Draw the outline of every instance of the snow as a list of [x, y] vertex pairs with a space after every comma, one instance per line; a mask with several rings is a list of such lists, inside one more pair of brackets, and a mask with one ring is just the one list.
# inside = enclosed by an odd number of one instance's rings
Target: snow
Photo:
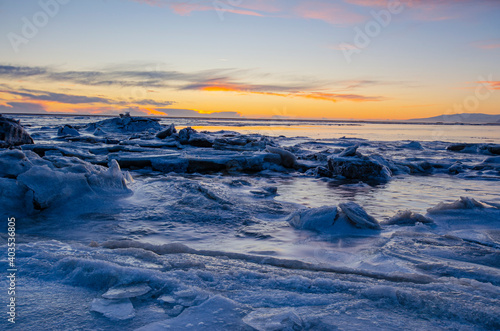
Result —
[[252, 312], [243, 318], [243, 321], [250, 326], [260, 331], [296, 330], [304, 330], [303, 320], [296, 314], [294, 310], [288, 309], [260, 309]]
[[433, 220], [420, 214], [413, 212], [409, 210], [399, 211], [394, 216], [387, 220], [380, 223], [387, 225], [416, 225], [417, 223], [428, 224], [434, 224]]
[[451, 203], [440, 202], [439, 204], [433, 207], [428, 209], [428, 213], [438, 213], [447, 211], [451, 210], [468, 209], [479, 209], [491, 207], [484, 203], [478, 201], [472, 198], [466, 197], [460, 197], [460, 199]]
[[281, 163], [284, 167], [288, 168], [292, 168], [294, 167], [296, 163], [296, 159], [295, 155], [283, 149], [278, 148], [270, 146], [267, 146], [266, 149], [268, 152], [279, 155], [281, 158]]
[[290, 225], [297, 229], [311, 230], [321, 232], [331, 229], [335, 222], [338, 217], [338, 212], [337, 207], [322, 206], [318, 208], [302, 210], [297, 211], [290, 217], [288, 221]]
[[151, 291], [151, 288], [146, 284], [137, 284], [135, 285], [119, 286], [111, 288], [105, 293], [101, 296], [106, 299], [115, 300], [131, 298], [137, 297], [145, 294]]
[[132, 304], [129, 299], [116, 300], [98, 299], [94, 299], [91, 304], [91, 311], [94, 311], [103, 314], [104, 316], [113, 320], [125, 320], [133, 318], [135, 315], [135, 311]]
[[199, 330], [201, 329], [209, 331], [228, 330], [250, 330], [250, 328], [245, 328], [242, 318], [248, 310], [245, 306], [224, 297], [217, 295], [207, 300], [201, 305], [187, 309], [177, 317], [167, 320], [150, 324], [138, 329], [137, 331], [176, 330]]
[[[19, 323], [23, 330], [58, 329], [63, 321], [66, 329], [132, 330], [195, 329], [285, 330], [386, 329], [500, 329], [500, 266], [498, 261], [500, 208], [498, 158], [487, 147], [495, 144], [477, 143], [472, 154], [445, 149], [450, 142], [416, 141], [374, 141], [366, 139], [293, 137], [223, 130], [212, 132], [187, 130], [199, 124], [196, 120], [145, 121], [125, 116], [88, 125], [89, 118], [26, 117], [23, 123], [37, 138], [37, 144], [0, 150], [0, 204], [4, 217], [16, 216], [16, 262], [23, 275], [19, 299]], [[80, 136], [57, 137], [58, 129], [67, 125], [80, 130]], [[178, 132], [159, 140], [155, 135], [169, 127], [184, 130], [183, 145]], [[345, 176], [329, 165], [334, 159], [352, 170], [352, 176]]]
[[64, 126], [59, 128], [57, 134], [59, 136], [80, 136], [80, 133], [75, 128], [70, 125], [64, 125]]
[[367, 214], [363, 208], [357, 204], [353, 202], [343, 203], [339, 204], [339, 209], [340, 207], [341, 212], [345, 214], [349, 222], [357, 228], [364, 229], [369, 229], [380, 230], [381, 228], [377, 220], [371, 216]]

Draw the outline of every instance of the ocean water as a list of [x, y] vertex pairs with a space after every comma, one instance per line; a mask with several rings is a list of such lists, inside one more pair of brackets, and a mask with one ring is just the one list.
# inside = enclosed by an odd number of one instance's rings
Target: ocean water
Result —
[[[448, 329], [500, 329], [500, 158], [487, 148], [500, 143], [498, 126], [436, 125], [189, 119], [160, 119], [163, 128], [173, 123], [178, 130], [189, 126], [202, 133], [201, 137], [217, 144], [202, 147], [154, 138], [158, 127], [124, 129], [118, 125], [103, 125], [100, 134], [87, 124], [107, 119], [84, 116], [17, 116], [35, 140], [35, 146], [23, 147], [24, 158], [5, 150], [0, 158], [2, 218], [16, 217], [17, 319], [13, 326], [4, 319], [0, 325], [17, 330], [269, 330]], [[363, 157], [390, 169], [390, 178], [319, 176], [315, 170], [353, 145]], [[292, 152], [300, 165], [293, 168], [264, 160], [266, 145]], [[78, 137], [58, 135], [58, 129], [67, 123], [80, 132]], [[417, 218], [394, 218], [398, 211], [411, 211], [425, 218]], [[382, 229], [361, 226], [373, 218]], [[0, 232], [6, 243], [8, 236], [6, 226]], [[460, 151], [447, 148], [465, 142]], [[1, 279], [0, 286], [8, 289], [7, 280]], [[110, 300], [109, 291], [121, 293]], [[348, 210], [345, 203], [357, 204]]]

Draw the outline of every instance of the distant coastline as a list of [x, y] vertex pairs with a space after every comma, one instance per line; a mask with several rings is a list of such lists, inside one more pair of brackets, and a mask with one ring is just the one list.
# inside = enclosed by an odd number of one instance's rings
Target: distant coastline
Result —
[[[292, 118], [288, 119], [280, 118], [243, 118], [193, 117], [156, 116], [146, 115], [133, 115], [133, 116], [149, 118], [162, 119], [203, 120], [209, 121], [256, 122], [279, 122], [283, 123], [290, 122], [298, 123], [302, 122], [315, 123], [334, 123], [357, 124], [387, 124], [410, 125], [459, 125], [482, 126], [500, 126], [500, 122], [482, 123], [445, 122], [441, 121], [428, 121], [432, 118], [426, 119], [420, 119], [398, 120], [393, 121], [387, 120], [347, 120], [325, 119], [302, 119]], [[44, 116], [67, 117], [86, 117], [109, 118], [118, 116], [118, 114], [114, 115], [104, 114], [82, 114], [60, 113], [42, 113], [38, 114], [28, 113], [3, 113], [4, 116]]]

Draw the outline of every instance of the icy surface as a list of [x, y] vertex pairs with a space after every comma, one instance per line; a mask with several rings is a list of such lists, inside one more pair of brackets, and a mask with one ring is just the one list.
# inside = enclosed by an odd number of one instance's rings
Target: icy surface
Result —
[[[126, 117], [99, 120], [89, 117], [43, 117], [25, 116], [21, 118], [36, 144], [0, 150], [0, 201], [2, 217], [16, 217], [16, 263], [20, 273], [18, 330], [82, 330], [287, 330], [434, 329], [472, 330], [500, 329], [500, 195], [498, 190], [500, 163], [495, 153], [498, 143], [489, 137], [467, 141], [430, 141], [413, 136], [376, 141], [380, 131], [362, 134], [367, 127], [330, 124], [328, 134], [320, 137], [305, 129], [296, 135], [279, 136], [293, 131], [293, 122], [279, 128], [280, 122], [250, 129], [235, 121], [229, 129], [216, 121], [187, 119], [154, 121]], [[352, 178], [337, 171], [330, 160], [343, 161]], [[67, 125], [75, 129], [80, 135], [57, 135]], [[1, 279], [0, 286], [7, 289], [7, 279]], [[6, 243], [5, 227], [0, 235]]]
[[140, 296], [147, 293], [152, 290], [148, 285], [144, 284], [140, 284], [138, 285], [120, 286], [111, 288], [107, 292], [102, 295], [103, 298], [113, 300], [131, 298]]
[[102, 314], [108, 318], [115, 320], [124, 320], [132, 318], [135, 316], [135, 312], [131, 302], [127, 299], [119, 300], [94, 299], [91, 304], [91, 310]]

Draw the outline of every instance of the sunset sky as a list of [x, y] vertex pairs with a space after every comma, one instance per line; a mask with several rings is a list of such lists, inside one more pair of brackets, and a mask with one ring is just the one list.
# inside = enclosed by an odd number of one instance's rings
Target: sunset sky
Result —
[[261, 117], [351, 119], [407, 119], [466, 112], [500, 114], [500, 1], [496, 0], [348, 0], [338, 1], [316, 0], [138, 0], [0, 0], [0, 113], [36, 113], [115, 114], [128, 111], [135, 115], [203, 116], [256, 118]]

